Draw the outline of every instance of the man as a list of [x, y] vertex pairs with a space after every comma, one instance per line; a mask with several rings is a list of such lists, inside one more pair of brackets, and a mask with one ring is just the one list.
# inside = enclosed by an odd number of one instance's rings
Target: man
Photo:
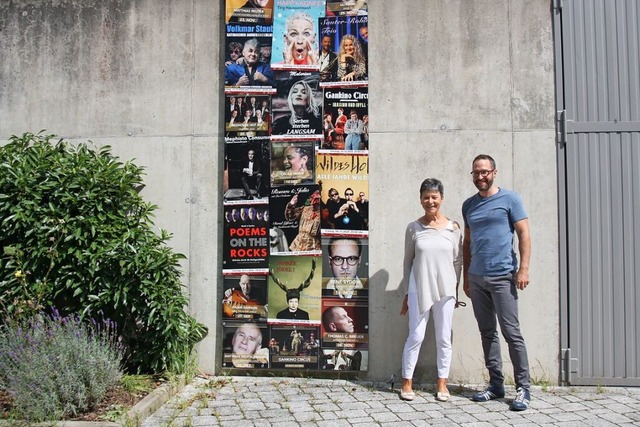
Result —
[[252, 38], [245, 42], [243, 50], [243, 60], [241, 64], [231, 64], [225, 68], [225, 86], [273, 86], [274, 82], [274, 74], [269, 64], [259, 62], [260, 47], [257, 38]]
[[361, 281], [358, 277], [358, 271], [361, 261], [361, 257], [362, 245], [360, 240], [356, 238], [344, 238], [340, 237], [330, 239], [328, 247], [329, 262], [333, 277], [326, 285], [327, 289], [331, 290], [341, 298], [351, 298], [359, 293], [356, 291], [364, 287]]
[[288, 307], [277, 313], [276, 318], [280, 319], [301, 320], [309, 320], [309, 313], [299, 308], [299, 303], [300, 291], [296, 289], [290, 289], [287, 293], [287, 301]]
[[359, 230], [363, 230], [364, 226], [364, 221], [361, 213], [354, 200], [353, 201], [354, 191], [350, 187], [345, 190], [344, 194], [345, 198], [340, 200], [339, 208], [333, 219], [337, 229]]
[[225, 291], [225, 300], [228, 300], [232, 297], [233, 291], [239, 292], [241, 297], [248, 301], [254, 300], [261, 304], [264, 304], [264, 295], [261, 289], [254, 287], [251, 283], [250, 277], [247, 275], [241, 275], [239, 280], [238, 285]]
[[[517, 303], [517, 290], [524, 290], [529, 283], [530, 241], [528, 218], [519, 194], [498, 187], [493, 183], [497, 172], [495, 160], [489, 155], [479, 155], [473, 160], [471, 173], [478, 192], [463, 203], [462, 210], [465, 226], [463, 249], [464, 267], [464, 292], [471, 300], [481, 336], [486, 367], [489, 371], [489, 384], [485, 391], [475, 393], [471, 399], [481, 402], [504, 397], [505, 393], [499, 337], [497, 331], [497, 322], [508, 345], [513, 368], [517, 392], [510, 409], [517, 411], [527, 410], [530, 402], [530, 382], [527, 350], [519, 326]], [[517, 233], [520, 259], [519, 267], [513, 247], [513, 230]]]
[[266, 8], [270, 0], [248, 0], [244, 5], [233, 10], [232, 14], [228, 21], [230, 23], [240, 23], [263, 24], [272, 22], [272, 8]]
[[365, 57], [368, 57], [368, 26], [364, 26], [359, 29], [359, 32], [361, 40], [361, 46]]
[[354, 333], [354, 324], [352, 319], [343, 307], [334, 306], [328, 308], [323, 312], [322, 321], [324, 328], [326, 332]]
[[363, 121], [359, 119], [356, 111], [352, 110], [350, 113], [350, 119], [346, 121], [344, 132], [347, 135], [345, 139], [345, 150], [359, 150], [362, 137], [364, 133], [364, 126]]
[[232, 339], [232, 362], [235, 367], [244, 368], [254, 367], [252, 363], [268, 363], [268, 348], [262, 348], [262, 333], [259, 327], [254, 323], [244, 323], [237, 328]]
[[320, 75], [320, 80], [323, 82], [327, 82], [335, 80], [338, 66], [337, 55], [331, 50], [332, 42], [332, 38], [327, 35], [322, 37], [321, 41], [320, 68], [319, 67]]
[[258, 197], [261, 197], [261, 192], [262, 174], [260, 171], [260, 166], [255, 157], [255, 150], [250, 149], [247, 154], [247, 160], [243, 163], [241, 180], [244, 191], [245, 199], [250, 200], [254, 198], [250, 189], [254, 188], [258, 194]]
[[229, 43], [228, 48], [228, 58], [225, 62], [225, 66], [231, 65], [236, 63], [237, 61], [242, 55], [243, 45], [238, 42], [233, 42]]
[[358, 200], [356, 204], [365, 223], [365, 225], [368, 229], [368, 220], [369, 206], [369, 202], [366, 198], [365, 192], [361, 191], [360, 191], [358, 196]]

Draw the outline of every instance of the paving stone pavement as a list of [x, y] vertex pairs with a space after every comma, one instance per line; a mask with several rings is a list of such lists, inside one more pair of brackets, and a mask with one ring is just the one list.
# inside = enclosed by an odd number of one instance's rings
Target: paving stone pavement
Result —
[[205, 378], [198, 377], [142, 423], [142, 427], [187, 426], [276, 426], [280, 427], [299, 426], [444, 426], [452, 425], [483, 426], [547, 425], [552, 426], [640, 426], [640, 388], [600, 387], [531, 387], [532, 401], [529, 409], [522, 412], [509, 411], [510, 400], [515, 394], [513, 387], [507, 387], [507, 398], [479, 404], [470, 400], [470, 395], [482, 387], [448, 386], [453, 395], [449, 402], [442, 403], [435, 400], [432, 385], [417, 390], [416, 400], [409, 402], [400, 400], [397, 386], [393, 391], [390, 384], [348, 380], [277, 377], [216, 376]]

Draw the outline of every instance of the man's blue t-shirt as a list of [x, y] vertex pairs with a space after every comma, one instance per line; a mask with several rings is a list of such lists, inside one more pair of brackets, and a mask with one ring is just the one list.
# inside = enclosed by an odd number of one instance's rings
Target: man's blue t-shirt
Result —
[[512, 273], [517, 270], [517, 260], [513, 245], [514, 223], [527, 218], [521, 198], [516, 192], [500, 189], [497, 193], [488, 197], [482, 197], [477, 193], [465, 201], [462, 206], [462, 213], [466, 227], [470, 228], [471, 242], [471, 261], [469, 269], [470, 274], [482, 276], [500, 276]]

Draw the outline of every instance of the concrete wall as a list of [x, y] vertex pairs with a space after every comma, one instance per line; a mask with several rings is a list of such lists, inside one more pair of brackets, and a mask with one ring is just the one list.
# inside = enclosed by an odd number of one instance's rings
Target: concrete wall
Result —
[[[402, 297], [395, 292], [400, 279], [403, 235], [406, 224], [421, 215], [417, 189], [424, 177], [437, 177], [445, 183], [445, 213], [461, 222], [460, 204], [475, 191], [470, 175], [472, 157], [481, 152], [493, 155], [498, 162], [498, 185], [520, 191], [529, 212], [533, 241], [531, 284], [520, 298], [521, 323], [528, 346], [533, 380], [558, 381], [559, 323], [557, 192], [555, 151], [551, 17], [549, 0], [428, 0], [422, 1], [370, 1], [370, 197], [371, 201], [370, 260], [370, 380], [387, 380], [392, 373], [399, 377], [402, 346], [407, 333], [407, 319], [398, 315]], [[82, 0], [18, 0], [0, 4], [0, 138], [42, 129], [73, 139], [111, 145], [123, 159], [135, 158], [147, 168], [145, 198], [160, 205], [156, 224], [174, 233], [173, 247], [189, 256], [184, 268], [193, 315], [209, 326], [211, 333], [199, 346], [201, 370], [217, 373], [220, 365], [218, 291], [220, 280], [221, 136], [221, 2], [206, 0]], [[454, 322], [454, 357], [450, 380], [462, 383], [482, 383], [484, 372], [480, 339], [470, 306], [456, 310]], [[430, 327], [416, 374], [416, 381], [431, 381], [435, 376], [433, 331]], [[505, 373], [512, 375], [505, 346]]]

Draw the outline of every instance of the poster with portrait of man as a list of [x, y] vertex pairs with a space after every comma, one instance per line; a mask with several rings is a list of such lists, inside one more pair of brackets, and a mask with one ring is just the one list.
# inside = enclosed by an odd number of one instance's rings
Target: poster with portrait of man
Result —
[[368, 86], [340, 88], [333, 87], [324, 89], [323, 102], [323, 130], [324, 134], [322, 148], [332, 150], [345, 150], [349, 151], [368, 150], [369, 133], [368, 106]]
[[325, 0], [275, 0], [274, 11], [275, 18], [273, 29], [273, 53], [271, 65], [274, 70], [289, 69], [307, 70], [311, 69], [318, 70], [317, 24], [319, 18], [325, 15]]
[[249, 24], [271, 25], [273, 22], [273, 0], [226, 0], [225, 15], [225, 23], [248, 25]]
[[227, 144], [238, 143], [245, 143], [253, 141], [263, 141], [268, 143], [270, 139], [271, 107], [271, 96], [262, 94], [238, 94], [232, 93], [225, 95], [225, 141]]
[[271, 367], [274, 369], [318, 369], [319, 354], [320, 350], [319, 329], [317, 326], [296, 325], [271, 325], [271, 340], [269, 344], [271, 355]]
[[258, 26], [245, 26], [237, 24], [227, 24], [225, 67], [225, 93], [243, 93], [249, 91], [253, 93], [274, 93], [275, 75], [270, 65], [271, 45], [271, 33], [257, 31], [256, 29], [265, 29]]
[[268, 141], [253, 140], [246, 143], [231, 143], [225, 144], [225, 169], [223, 185], [224, 197], [224, 202], [229, 203], [233, 201], [257, 201], [261, 200], [266, 203], [266, 198], [269, 193], [269, 174], [270, 154]]
[[317, 255], [321, 254], [320, 229], [321, 222], [320, 213], [320, 194], [318, 186], [314, 185], [301, 185], [297, 186], [287, 185], [272, 187], [269, 199], [269, 218], [272, 229], [277, 229], [285, 237], [279, 241], [286, 240], [288, 246], [271, 247], [270, 255], [285, 254], [304, 254]]
[[269, 307], [268, 323], [273, 324], [319, 325], [320, 321], [322, 277], [322, 261], [320, 256], [298, 256], [280, 255], [269, 257], [268, 301]]
[[351, 86], [366, 85], [368, 81], [368, 16], [340, 16], [321, 18], [319, 22], [319, 40], [322, 46], [322, 39], [327, 36], [330, 40], [330, 46], [323, 45], [324, 50], [334, 53], [337, 61], [337, 70], [332, 75], [332, 79], [323, 79], [321, 85], [325, 87], [330, 86]]
[[315, 71], [278, 71], [276, 75], [276, 94], [272, 96], [273, 119], [272, 124], [272, 139], [318, 139], [322, 137], [321, 115], [322, 111], [322, 91], [319, 86], [319, 73]]
[[369, 222], [368, 207], [368, 154], [356, 152], [346, 152], [338, 153], [319, 150], [316, 156], [316, 182], [321, 186], [322, 208], [322, 236], [347, 235], [364, 237], [368, 235]]
[[321, 342], [323, 348], [356, 349], [364, 349], [368, 348], [368, 301], [351, 299], [329, 298], [324, 297], [322, 301], [322, 323], [321, 327], [322, 333]]
[[323, 259], [323, 296], [346, 299], [367, 299], [369, 292], [368, 285], [369, 255], [367, 238], [347, 236], [322, 237]]
[[250, 320], [258, 320], [266, 322], [267, 316], [267, 275], [243, 272], [224, 276], [223, 281], [222, 306], [223, 310], [223, 318], [243, 322]]
[[237, 322], [223, 321], [223, 368], [252, 369], [265, 369], [269, 368], [269, 350], [268, 346], [269, 334], [269, 330], [267, 324], [253, 321], [241, 322]]

